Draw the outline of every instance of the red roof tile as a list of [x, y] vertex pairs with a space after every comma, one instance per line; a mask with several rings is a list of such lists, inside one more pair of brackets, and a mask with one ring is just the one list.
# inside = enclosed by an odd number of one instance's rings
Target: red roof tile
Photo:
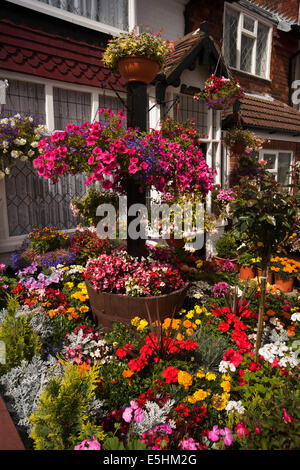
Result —
[[296, 109], [280, 101], [260, 98], [247, 95], [242, 99], [240, 101], [240, 113], [241, 121], [244, 127], [254, 128], [258, 130], [268, 130], [272, 131], [286, 133], [300, 134], [300, 112]]

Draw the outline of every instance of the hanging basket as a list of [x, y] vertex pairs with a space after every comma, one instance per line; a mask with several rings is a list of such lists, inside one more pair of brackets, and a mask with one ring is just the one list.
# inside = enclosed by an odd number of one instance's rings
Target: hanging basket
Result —
[[119, 72], [124, 79], [128, 82], [140, 82], [148, 85], [155, 77], [159, 71], [160, 67], [159, 63], [155, 60], [140, 56], [128, 56], [121, 58], [118, 62], [118, 68]]

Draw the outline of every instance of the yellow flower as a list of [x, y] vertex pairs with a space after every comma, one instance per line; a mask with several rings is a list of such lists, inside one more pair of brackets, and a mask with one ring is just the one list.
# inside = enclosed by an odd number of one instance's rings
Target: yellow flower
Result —
[[65, 285], [71, 290], [74, 286], [74, 283], [72, 282], [67, 282]]
[[183, 371], [179, 371], [178, 376], [178, 382], [181, 386], [182, 384], [186, 390], [192, 385], [193, 381], [193, 377], [187, 372]]
[[82, 290], [86, 289], [86, 286], [84, 282], [82, 282], [78, 284], [77, 287]]
[[137, 330], [139, 331], [143, 331], [144, 329], [148, 324], [149, 323], [145, 320], [141, 320], [138, 326], [137, 325]]
[[232, 379], [232, 377], [230, 375], [226, 374], [222, 374], [222, 379], [227, 381], [231, 381]]
[[198, 314], [202, 313], [202, 308], [198, 305], [197, 304], [194, 308], [194, 311]]
[[195, 392], [194, 393], [193, 395], [188, 397], [188, 401], [191, 403], [195, 403], [198, 401], [202, 401], [206, 399], [210, 392], [209, 391], [205, 391], [202, 389], [200, 389]]
[[195, 311], [191, 310], [186, 314], [186, 318], [188, 319], [192, 319], [194, 316], [194, 312]]
[[214, 373], [208, 372], [207, 372], [205, 377], [207, 377], [205, 378], [209, 381], [213, 381], [216, 380], [216, 375]]
[[113, 342], [113, 347], [119, 346], [117, 345], [120, 343], [116, 342]]
[[232, 387], [230, 382], [225, 380], [226, 381], [222, 381], [221, 384], [221, 386], [225, 392], [230, 392]]
[[196, 326], [197, 325], [201, 325], [202, 321], [198, 319], [196, 320], [195, 321]]
[[225, 409], [226, 405], [227, 405], [228, 399], [226, 401], [226, 397], [224, 395], [214, 394], [211, 399], [212, 406], [217, 410], [221, 410]]
[[88, 306], [81, 306], [79, 309], [81, 313], [85, 313], [89, 311], [89, 310]]
[[135, 317], [131, 320], [131, 324], [136, 327], [137, 327], [139, 323], [141, 320], [141, 318], [137, 316]]
[[205, 374], [203, 370], [201, 369], [199, 369], [196, 374], [197, 379], [198, 378], [202, 378], [205, 377]]

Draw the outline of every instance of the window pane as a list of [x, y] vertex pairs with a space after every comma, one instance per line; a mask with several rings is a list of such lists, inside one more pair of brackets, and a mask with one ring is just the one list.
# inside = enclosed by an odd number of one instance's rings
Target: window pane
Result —
[[269, 28], [266, 26], [262, 24], [258, 24], [257, 35], [257, 40], [256, 63], [256, 75], [262, 76], [265, 77], [267, 72], [267, 52], [268, 38]]
[[241, 62], [240, 69], [246, 72], [251, 73], [252, 71], [252, 56], [254, 45], [254, 39], [244, 35], [242, 35], [241, 44]]
[[56, 131], [65, 129], [66, 125], [70, 123], [80, 125], [87, 121], [91, 122], [91, 95], [88, 93], [62, 89], [60, 88], [53, 88], [54, 117]]
[[9, 85], [6, 89], [6, 103], [2, 107], [2, 114], [11, 116], [17, 113], [30, 113], [30, 115], [39, 118], [41, 123], [45, 124], [45, 94], [44, 85], [38, 84], [15, 80], [8, 80]]
[[283, 184], [289, 184], [289, 174], [291, 162], [291, 153], [289, 153], [279, 152], [278, 157], [278, 182], [279, 182]]
[[245, 15], [244, 14], [243, 23], [243, 28], [249, 31], [254, 32], [255, 21], [251, 18]]
[[236, 67], [237, 53], [237, 33], [238, 27], [239, 13], [226, 7], [225, 20], [225, 25], [224, 29], [225, 33], [224, 38], [224, 52], [225, 58], [229, 66]]
[[188, 95], [180, 95], [179, 108], [175, 117], [179, 122], [184, 122], [191, 118], [195, 122], [195, 126], [200, 133], [207, 135], [208, 131], [207, 130], [207, 108], [203, 100], [195, 101], [192, 96]]
[[90, 19], [124, 30], [128, 30], [128, 0], [38, 0], [47, 4]]
[[265, 154], [264, 153], [263, 158], [267, 163], [266, 164], [266, 169], [271, 170], [275, 170], [276, 164], [276, 154]]

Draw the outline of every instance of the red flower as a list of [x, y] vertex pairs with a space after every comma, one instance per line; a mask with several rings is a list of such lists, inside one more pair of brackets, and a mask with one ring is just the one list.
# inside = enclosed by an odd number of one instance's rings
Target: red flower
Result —
[[250, 362], [249, 366], [249, 370], [252, 372], [258, 371], [261, 367], [261, 364], [260, 363], [252, 362], [254, 361]]
[[229, 328], [229, 324], [223, 321], [218, 325], [218, 329], [223, 332], [224, 332], [228, 331], [230, 327]]
[[224, 355], [223, 358], [224, 361], [228, 361], [232, 363], [235, 367], [238, 367], [241, 363], [243, 360], [243, 355], [238, 352], [231, 348], [227, 350]]
[[175, 383], [178, 381], [178, 377], [179, 369], [178, 369], [171, 366], [169, 367], [163, 371], [163, 377], [166, 381], [166, 383], [171, 383], [171, 382]]

